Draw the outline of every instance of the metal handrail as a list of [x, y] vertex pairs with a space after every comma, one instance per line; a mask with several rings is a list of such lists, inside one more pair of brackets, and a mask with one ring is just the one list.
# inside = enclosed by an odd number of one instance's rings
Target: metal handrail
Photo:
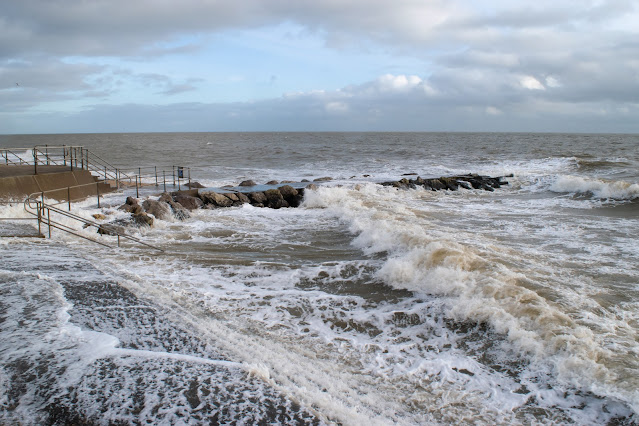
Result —
[[[54, 205], [45, 203], [45, 195], [43, 194], [61, 190], [57, 190], [43, 191], [30, 194], [24, 201], [24, 208], [27, 213], [37, 217], [38, 223], [38, 231], [41, 235], [41, 225], [45, 223], [48, 227], [49, 238], [51, 238], [51, 229], [53, 228], [61, 230], [81, 238], [88, 240], [106, 247], [111, 247], [111, 246], [79, 233], [73, 228], [58, 221], [51, 219], [51, 212], [67, 217], [85, 224], [86, 227], [91, 226], [104, 230], [106, 229], [117, 237], [117, 246], [120, 247], [120, 237], [154, 249], [164, 253], [164, 250], [156, 246], [146, 243], [140, 239], [119, 231], [114, 227], [103, 224], [102, 225], [95, 222], [74, 214], [70, 212], [71, 200], [68, 200], [69, 211], [62, 210]], [[98, 185], [102, 182], [96, 182], [92, 184], [78, 185], [71, 187], [67, 187], [67, 189], [92, 185], [96, 185], [99, 206], [99, 194]], [[40, 200], [36, 199], [40, 196]]]

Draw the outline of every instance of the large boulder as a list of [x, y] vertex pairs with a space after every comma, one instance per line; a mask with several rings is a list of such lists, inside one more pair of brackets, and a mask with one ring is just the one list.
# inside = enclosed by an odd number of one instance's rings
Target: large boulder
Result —
[[199, 195], [203, 202], [210, 205], [222, 207], [230, 207], [234, 202], [222, 194], [217, 193], [213, 191], [207, 191], [205, 192], [200, 192]]
[[262, 192], [253, 192], [248, 194], [249, 199], [250, 198], [252, 206], [253, 205], [263, 207], [267, 201], [267, 199], [266, 195]]
[[194, 210], [202, 208], [204, 204], [203, 200], [197, 197], [179, 193], [175, 195], [172, 201], [180, 204], [180, 206], [188, 210]]
[[298, 207], [300, 204], [303, 197], [298, 190], [289, 185], [285, 185], [281, 187], [280, 186], [279, 191], [285, 200], [286, 200], [290, 207]]
[[258, 184], [252, 180], [245, 180], [240, 183], [239, 186], [246, 187], [251, 186], [255, 186]]
[[271, 208], [278, 209], [284, 207], [288, 207], [288, 203], [284, 199], [282, 193], [277, 189], [270, 189], [264, 192], [267, 199], [267, 206]]
[[149, 227], [153, 226], [154, 221], [152, 217], [143, 212], [135, 214], [132, 217], [133, 221], [133, 225], [134, 224], [138, 226], [149, 226]]
[[156, 218], [162, 220], [170, 220], [173, 216], [170, 205], [165, 202], [148, 199], [143, 202], [142, 205], [146, 213], [151, 214]]

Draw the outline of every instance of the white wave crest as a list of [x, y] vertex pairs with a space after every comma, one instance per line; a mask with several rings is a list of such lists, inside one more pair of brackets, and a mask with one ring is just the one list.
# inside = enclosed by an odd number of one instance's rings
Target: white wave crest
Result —
[[551, 185], [550, 190], [559, 193], [568, 193], [589, 195], [598, 199], [629, 200], [633, 200], [639, 198], [639, 184], [634, 184], [622, 181], [616, 181], [600, 179], [593, 179], [567, 175], [568, 176], [561, 176]]

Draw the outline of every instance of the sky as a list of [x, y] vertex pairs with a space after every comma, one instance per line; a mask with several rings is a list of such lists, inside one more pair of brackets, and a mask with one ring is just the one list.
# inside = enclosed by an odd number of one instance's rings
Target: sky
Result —
[[0, 134], [207, 131], [474, 131], [639, 133], [639, 0], [117, 0], [0, 0]]

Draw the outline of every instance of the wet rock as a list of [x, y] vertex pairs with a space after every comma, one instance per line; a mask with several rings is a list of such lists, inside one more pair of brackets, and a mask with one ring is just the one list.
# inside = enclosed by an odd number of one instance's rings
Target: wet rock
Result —
[[135, 214], [132, 217], [133, 221], [133, 225], [134, 224], [138, 226], [149, 226], [149, 227], [153, 226], [154, 221], [152, 217], [143, 212]]
[[111, 236], [124, 235], [125, 233], [125, 229], [124, 227], [120, 225], [110, 224], [103, 224], [98, 227], [97, 233], [101, 235], [107, 235]]
[[312, 181], [314, 182], [322, 182], [334, 180], [330, 177], [320, 177], [322, 178], [317, 178]]
[[288, 203], [286, 203], [282, 194], [278, 189], [270, 189], [264, 192], [267, 199], [267, 206], [274, 209], [278, 209], [284, 207], [288, 207]]
[[97, 220], [105, 220], [106, 218], [106, 216], [102, 214], [98, 213], [94, 214], [93, 213], [92, 217]]
[[238, 202], [239, 200], [238, 196], [234, 193], [224, 193], [223, 195], [228, 198], [233, 202]]
[[214, 206], [223, 207], [228, 207], [233, 204], [232, 200], [222, 194], [217, 193], [213, 191], [209, 191], [205, 192], [200, 192], [199, 195], [202, 200], [205, 204], [209, 204]]
[[152, 214], [156, 218], [162, 220], [168, 220], [172, 218], [173, 214], [171, 208], [169, 204], [163, 201], [159, 201], [147, 199], [143, 202], [142, 206], [147, 214]]
[[190, 188], [199, 188], [197, 189], [205, 188], [205, 186], [196, 181], [192, 181], [194, 182], [186, 183], [188, 184], [184, 185]]
[[262, 206], [267, 202], [267, 198], [265, 194], [262, 192], [254, 192], [247, 194], [250, 199], [252, 204], [257, 206], [257, 204], [262, 204]]
[[[171, 201], [167, 204], [169, 204], [172, 210], [173, 216], [178, 220], [182, 221], [187, 219], [191, 217], [191, 215], [187, 209], [180, 203], [175, 201]], [[201, 206], [203, 206], [203, 204], [200, 199]]]
[[181, 207], [188, 210], [194, 210], [199, 209], [203, 207], [204, 203], [200, 198], [185, 194], [176, 194], [174, 198], [170, 200], [180, 204]]
[[277, 185], [280, 183], [276, 180], [272, 180], [268, 182], [267, 181], [266, 185]]
[[251, 202], [251, 201], [248, 196], [242, 193], [238, 193], [236, 194], [239, 200], [242, 204], [246, 204]]
[[296, 189], [289, 185], [285, 185], [281, 187], [280, 186], [279, 191], [282, 195], [284, 199], [288, 204], [289, 207], [298, 207], [302, 200], [303, 196]]
[[239, 186], [244, 187], [252, 186], [256, 186], [256, 183], [252, 180], [245, 180], [240, 183]]

